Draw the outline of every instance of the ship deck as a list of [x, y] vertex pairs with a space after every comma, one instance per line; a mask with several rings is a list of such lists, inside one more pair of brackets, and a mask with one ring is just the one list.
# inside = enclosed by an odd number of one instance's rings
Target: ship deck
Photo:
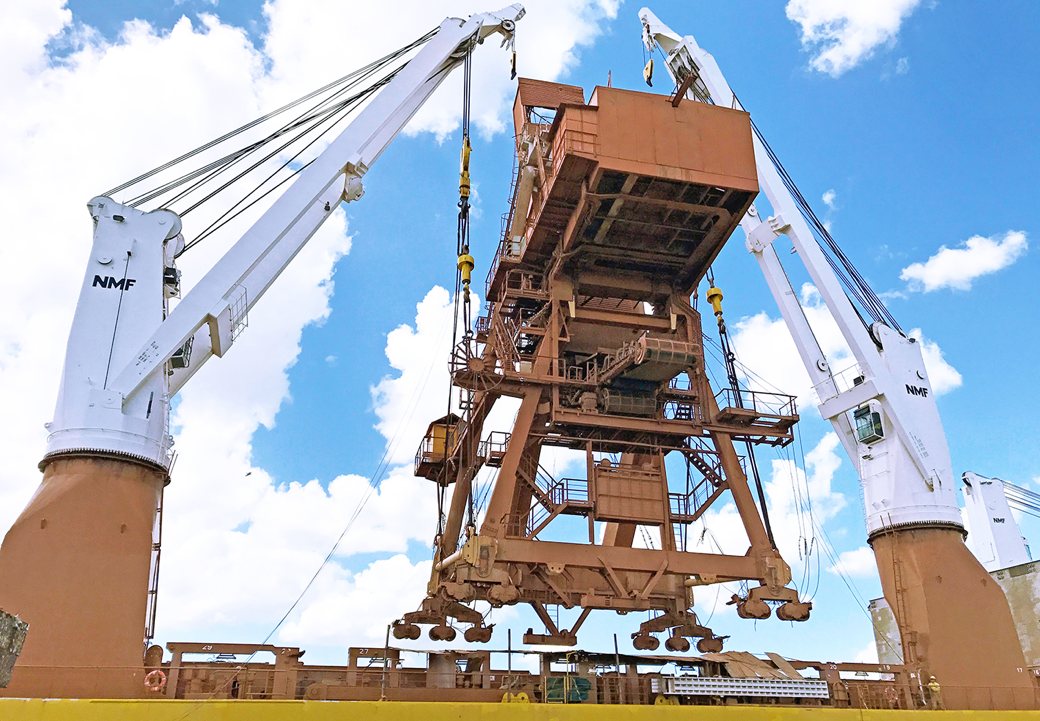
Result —
[[[918, 717], [918, 711], [781, 707], [773, 705], [729, 707], [693, 706], [617, 705], [613, 706], [563, 704], [394, 702], [250, 701], [134, 700], [0, 699], [0, 717], [5, 721], [98, 721], [110, 719], [125, 721], [281, 721], [343, 721], [347, 719], [363, 719], [367, 721], [586, 721], [660, 721], [662, 714], [680, 716], [687, 721], [793, 721], [895, 721]], [[929, 718], [984, 721], [1040, 719], [1040, 711], [931, 711]]]

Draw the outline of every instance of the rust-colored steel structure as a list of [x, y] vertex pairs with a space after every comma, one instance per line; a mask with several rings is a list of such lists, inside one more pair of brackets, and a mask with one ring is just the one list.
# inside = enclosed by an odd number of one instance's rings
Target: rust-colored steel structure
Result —
[[70, 453], [45, 459], [41, 486], [5, 536], [0, 555], [0, 608], [16, 609], [30, 628], [10, 686], [0, 690], [0, 696], [134, 698], [144, 694], [142, 654], [151, 595], [147, 592], [157, 550], [154, 534], [163, 488], [168, 479], [167, 471], [141, 461], [95, 453]]
[[[532, 670], [493, 665], [493, 654], [511, 657], [517, 654], [483, 648], [430, 651], [384, 647], [347, 649], [347, 665], [306, 664], [303, 659], [306, 652], [298, 647], [224, 643], [167, 643], [172, 659], [145, 665], [149, 671], [162, 671], [167, 683], [149, 694], [151, 698], [198, 700], [248, 699], [346, 701], [396, 701], [448, 703], [521, 701], [562, 704], [660, 704], [677, 667], [687, 672], [683, 677], [714, 685], [712, 691], [683, 696], [681, 703], [695, 705], [748, 705], [762, 702], [761, 687], [769, 690], [771, 704], [845, 708], [914, 708], [920, 698], [909, 671], [901, 665], [820, 662], [791, 659], [770, 652], [761, 657], [738, 651], [697, 655], [657, 655], [571, 651], [520, 652], [520, 656], [535, 663]], [[826, 694], [806, 695], [799, 685], [826, 686]], [[876, 677], [849, 682], [841, 674], [872, 673]], [[746, 693], [752, 684], [760, 687], [753, 696]], [[230, 661], [234, 655], [248, 659]], [[670, 695], [679, 704], [678, 692]]]
[[[750, 581], [749, 594], [734, 600], [742, 618], [767, 618], [775, 601], [779, 619], [805, 620], [811, 608], [789, 587], [790, 571], [771, 539], [733, 443], [783, 445], [790, 442], [797, 415], [793, 397], [728, 388], [712, 390], [705, 367], [701, 318], [689, 300], [758, 191], [748, 115], [739, 111], [693, 103], [672, 104], [667, 97], [599, 86], [587, 104], [579, 87], [521, 78], [515, 104], [518, 173], [503, 237], [487, 280], [488, 315], [478, 319], [475, 334], [458, 344], [451, 360], [452, 382], [463, 391], [463, 411], [434, 421], [416, 457], [416, 473], [453, 490], [439, 530], [427, 599], [393, 626], [397, 638], [419, 638], [419, 624], [433, 624], [431, 639], [454, 638], [449, 619], [472, 625], [464, 634], [469, 641], [487, 641], [492, 633], [469, 603], [531, 604], [547, 632], [526, 634], [524, 642], [571, 645], [591, 610], [658, 612], [632, 635], [637, 649], [651, 650], [660, 643], [651, 633], [668, 632], [668, 650], [687, 651], [692, 637], [702, 652], [719, 651], [723, 642], [692, 611], [694, 587], [730, 581]], [[685, 547], [686, 529], [723, 497], [733, 500], [750, 544], [742, 555], [692, 552]], [[553, 479], [538, 461], [547, 448], [571, 449], [585, 454], [585, 477]], [[496, 402], [505, 396], [520, 400], [511, 432], [484, 434], [484, 423]], [[498, 469], [479, 529], [474, 516], [474, 480], [485, 465]], [[587, 520], [587, 538], [561, 537], [552, 531], [565, 515]], [[571, 628], [558, 628], [547, 606], [582, 609]], [[639, 526], [658, 529], [661, 548], [636, 547]]]
[[[944, 703], [950, 709], [1037, 709], [1036, 676], [1029, 671], [1006, 595], [966, 546], [959, 530], [946, 527], [911, 527], [873, 535], [869, 540], [874, 552], [883, 590], [895, 613], [900, 633], [905, 665], [941, 679], [944, 688]], [[965, 609], [974, 611], [966, 618]]]

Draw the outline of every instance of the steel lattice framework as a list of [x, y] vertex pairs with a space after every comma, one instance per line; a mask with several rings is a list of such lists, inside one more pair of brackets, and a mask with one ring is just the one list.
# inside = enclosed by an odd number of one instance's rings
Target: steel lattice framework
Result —
[[[454, 489], [436, 548], [428, 598], [394, 625], [397, 638], [418, 638], [420, 623], [433, 624], [431, 639], [454, 638], [449, 618], [468, 624], [467, 641], [489, 641], [492, 631], [468, 602], [530, 603], [547, 632], [526, 634], [524, 642], [575, 645], [577, 630], [593, 609], [659, 612], [633, 635], [636, 648], [653, 649], [659, 641], [649, 634], [670, 630], [667, 648], [686, 651], [694, 637], [701, 651], [721, 650], [722, 640], [699, 622], [693, 610], [693, 587], [730, 581], [752, 581], [748, 595], [735, 599], [742, 617], [767, 618], [775, 600], [779, 618], [804, 621], [810, 609], [788, 585], [791, 571], [771, 542], [733, 442], [785, 445], [798, 418], [793, 397], [729, 388], [713, 391], [706, 372], [700, 315], [690, 303], [691, 295], [752, 201], [758, 190], [748, 117], [742, 112], [691, 103], [672, 103], [664, 96], [599, 87], [587, 104], [579, 87], [521, 79], [515, 106], [518, 170], [503, 235], [487, 281], [488, 314], [477, 321], [475, 336], [457, 345], [451, 360], [452, 382], [464, 392], [463, 411], [434, 421], [416, 457], [416, 474]], [[686, 529], [722, 498], [732, 499], [751, 546], [743, 556], [687, 550]], [[585, 477], [554, 479], [538, 462], [544, 450], [555, 446], [585, 453]], [[496, 401], [505, 396], [521, 401], [511, 432], [483, 434], [484, 423]], [[471, 513], [474, 479], [484, 466], [498, 469], [480, 528]], [[587, 539], [554, 535], [554, 525], [567, 515], [587, 519]], [[558, 628], [547, 606], [582, 609], [571, 628]], [[636, 547], [639, 526], [658, 529], [661, 548]], [[686, 462], [685, 478], [669, 481], [666, 459], [674, 455]]]

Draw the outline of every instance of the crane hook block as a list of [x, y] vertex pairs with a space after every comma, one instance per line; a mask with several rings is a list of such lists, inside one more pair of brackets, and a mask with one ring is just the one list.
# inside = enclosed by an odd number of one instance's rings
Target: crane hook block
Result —
[[472, 255], [466, 253], [458, 256], [457, 266], [462, 276], [462, 283], [467, 286], [471, 284], [471, 275], [475, 265], [475, 261]]
[[723, 292], [717, 287], [713, 285], [707, 290], [706, 299], [711, 305], [716, 316], [721, 318], [722, 314], [722, 308]]

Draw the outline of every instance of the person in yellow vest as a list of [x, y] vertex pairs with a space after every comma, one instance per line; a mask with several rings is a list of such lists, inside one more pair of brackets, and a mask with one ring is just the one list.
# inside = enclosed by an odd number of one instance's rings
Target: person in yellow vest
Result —
[[927, 686], [929, 693], [929, 708], [932, 710], [946, 710], [942, 700], [941, 686], [934, 675], [931, 675]]

